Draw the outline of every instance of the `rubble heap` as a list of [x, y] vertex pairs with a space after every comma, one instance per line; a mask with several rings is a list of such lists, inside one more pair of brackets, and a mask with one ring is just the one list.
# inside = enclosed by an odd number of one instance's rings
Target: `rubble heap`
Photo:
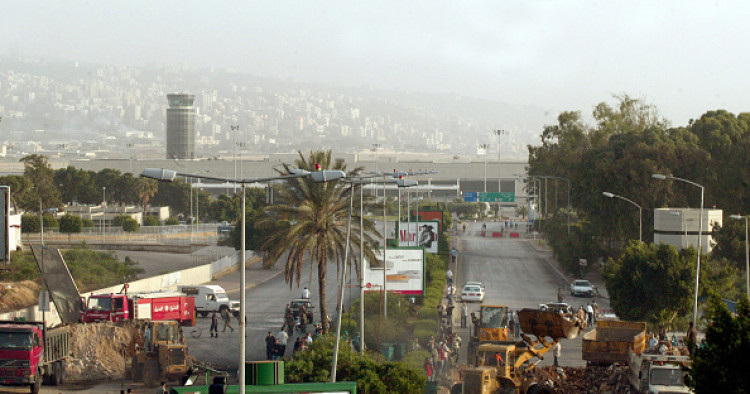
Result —
[[0, 311], [2, 313], [32, 306], [37, 302], [40, 285], [32, 281], [27, 280], [19, 282], [0, 283]]
[[596, 367], [592, 366], [585, 368], [559, 367], [544, 367], [534, 369], [536, 378], [539, 383], [543, 383], [553, 388], [554, 392], [563, 394], [584, 393], [596, 394], [603, 393], [621, 393], [625, 394], [638, 393], [630, 385], [627, 378], [627, 366], [622, 366], [615, 364], [608, 367]]
[[130, 364], [130, 360], [134, 353], [135, 344], [138, 340], [142, 345], [143, 339], [139, 333], [137, 322], [130, 321], [116, 324], [108, 322], [71, 325], [71, 347], [72, 355], [66, 366], [66, 378], [72, 381], [85, 381], [111, 379], [122, 379], [126, 377], [126, 366]]

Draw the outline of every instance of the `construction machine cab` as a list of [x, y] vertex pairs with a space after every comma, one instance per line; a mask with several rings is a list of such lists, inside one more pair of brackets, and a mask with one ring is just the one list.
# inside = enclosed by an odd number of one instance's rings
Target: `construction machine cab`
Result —
[[481, 305], [480, 310], [478, 334], [480, 342], [503, 342], [509, 340], [508, 334], [508, 330], [510, 323], [508, 316], [509, 307], [501, 305]]

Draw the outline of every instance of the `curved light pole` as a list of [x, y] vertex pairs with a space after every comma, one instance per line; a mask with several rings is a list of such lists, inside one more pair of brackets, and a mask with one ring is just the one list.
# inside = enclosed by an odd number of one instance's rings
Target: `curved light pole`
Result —
[[484, 150], [484, 191], [486, 194], [487, 190], [487, 150], [489, 149], [490, 145], [491, 144], [483, 143], [485, 144], [481, 144], [478, 146]]
[[242, 189], [241, 206], [241, 226], [240, 297], [240, 315], [238, 332], [240, 345], [239, 366], [239, 392], [245, 394], [245, 370], [244, 366], [246, 355], [245, 319], [246, 313], [246, 269], [245, 265], [246, 259], [246, 242], [245, 238], [246, 218], [246, 195], [245, 191], [247, 184], [268, 182], [293, 178], [308, 177], [317, 183], [331, 181], [343, 178], [347, 175], [343, 171], [331, 170], [312, 172], [296, 169], [290, 169], [290, 175], [286, 175], [263, 178], [249, 179], [232, 179], [195, 174], [185, 174], [162, 168], [145, 168], [141, 174], [142, 177], [150, 178], [162, 181], [172, 182], [176, 176], [183, 176], [239, 184]]
[[639, 211], [639, 242], [642, 243], [642, 207], [633, 201], [627, 198], [608, 192], [603, 192], [602, 195], [609, 198], [618, 198], [628, 202], [637, 207], [638, 207]]
[[748, 239], [748, 215], [740, 216], [742, 215], [730, 215], [730, 218], [737, 220], [745, 219], [745, 246], [746, 268], [746, 285], [747, 295], [750, 299], [750, 245]]
[[652, 178], [662, 180], [670, 179], [684, 182], [700, 188], [701, 193], [700, 212], [699, 224], [698, 245], [695, 288], [694, 300], [693, 323], [693, 327], [697, 328], [698, 298], [699, 287], [700, 269], [701, 260], [702, 238], [703, 213], [704, 193], [704, 187], [701, 185], [685, 179], [661, 174], [652, 174]]

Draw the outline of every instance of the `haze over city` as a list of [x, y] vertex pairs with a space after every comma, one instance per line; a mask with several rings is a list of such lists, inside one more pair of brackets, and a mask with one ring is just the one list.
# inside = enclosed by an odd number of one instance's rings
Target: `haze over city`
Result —
[[[129, 67], [144, 71], [123, 78], [143, 82], [138, 88], [145, 92], [152, 80], [140, 81], [155, 67], [172, 71], [172, 76], [156, 75], [161, 88], [198, 94], [199, 107], [206, 103], [201, 94], [207, 89], [245, 89], [241, 81], [256, 78], [298, 91], [299, 84], [308, 84], [308, 98], [325, 90], [323, 107], [334, 105], [326, 94], [345, 88], [347, 100], [375, 95], [382, 102], [399, 102], [399, 106], [369, 113], [363, 106], [337, 107], [338, 112], [364, 111], [362, 124], [336, 122], [336, 136], [369, 137], [360, 148], [405, 132], [413, 139], [391, 148], [415, 150], [425, 140], [429, 150], [476, 153], [478, 143], [494, 142], [493, 129], [510, 129], [508, 154], [523, 156], [526, 143], [537, 143], [543, 125], [552, 124], [560, 111], [580, 110], [587, 120], [597, 102], [615, 102], [612, 96], [626, 94], [654, 105], [673, 126], [681, 126], [709, 110], [722, 108], [738, 114], [744, 110], [748, 55], [733, 49], [746, 47], [750, 40], [743, 28], [749, 5], [743, 2], [686, 3], [637, 1], [624, 4], [590, 1], [574, 4], [558, 1], [519, 4], [482, 1], [463, 3], [417, 1], [405, 3], [394, 1], [362, 4], [341, 1], [311, 2], [204, 2], [156, 3], [144, 1], [87, 2], [63, 1], [30, 2], [6, 1], [3, 22], [0, 26], [0, 54], [7, 59], [40, 59], [52, 65], [62, 62], [86, 68], [89, 76], [108, 72], [105, 67]], [[283, 128], [283, 120], [255, 127], [229, 113], [231, 108], [212, 115], [197, 132], [203, 136], [220, 133], [226, 139], [228, 123], [242, 123], [246, 132], [256, 133], [246, 144], [276, 142], [284, 135], [269, 135], [267, 130]], [[120, 116], [128, 129], [164, 133], [158, 118], [167, 103], [161, 91], [153, 95], [160, 107], [145, 118], [147, 104], [135, 103], [144, 122], [126, 122], [127, 107]], [[410, 122], [387, 119], [406, 107]], [[431, 112], [429, 121], [413, 118], [419, 112]], [[279, 111], [290, 111], [289, 106], [271, 103]], [[328, 128], [336, 115], [325, 115]], [[392, 135], [376, 131], [385, 125]], [[15, 64], [14, 73], [28, 72]], [[5, 113], [6, 129], [13, 118]], [[45, 128], [30, 121], [28, 128]], [[119, 86], [126, 94], [131, 86]]]

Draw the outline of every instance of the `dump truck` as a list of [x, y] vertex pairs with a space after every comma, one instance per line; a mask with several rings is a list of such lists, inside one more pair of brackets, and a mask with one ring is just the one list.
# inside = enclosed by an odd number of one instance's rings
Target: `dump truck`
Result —
[[629, 353], [631, 350], [637, 354], [641, 354], [644, 350], [646, 346], [646, 322], [630, 322], [606, 319], [600, 319], [597, 323], [597, 328], [584, 334], [582, 344], [582, 359], [587, 362], [587, 365], [607, 365], [615, 363], [626, 364], [630, 361]]
[[684, 383], [685, 372], [682, 366], [687, 366], [691, 363], [690, 356], [637, 353], [631, 349], [629, 352], [629, 371], [628, 378], [631, 385], [640, 392], [655, 393], [690, 393], [691, 391]]
[[70, 331], [67, 327], [49, 328], [45, 329], [43, 322], [30, 322], [2, 321], [0, 325], [0, 384], [10, 386], [29, 386], [32, 394], [38, 393], [42, 383], [56, 385], [63, 383], [65, 375], [66, 362], [70, 355]]
[[192, 373], [192, 360], [189, 355], [182, 331], [177, 321], [145, 321], [139, 328], [143, 338], [143, 346], [137, 345], [131, 361], [131, 378], [135, 381], [143, 381], [146, 386], [152, 387], [161, 381], [176, 381], [182, 384]]
[[472, 333], [468, 346], [467, 360], [471, 360], [474, 356], [479, 346], [484, 343], [501, 343], [509, 341], [509, 327], [511, 323], [509, 316], [509, 310], [508, 306], [502, 305], [485, 305], [481, 305], [478, 318], [474, 321]]
[[85, 307], [81, 314], [81, 321], [85, 323], [108, 321], [113, 322], [136, 319], [149, 320], [174, 320], [183, 325], [194, 326], [195, 322], [195, 302], [193, 296], [187, 296], [182, 293], [161, 293], [119, 293], [91, 294], [85, 302]]
[[517, 313], [522, 332], [521, 340], [516, 342], [479, 343], [468, 366], [459, 370], [461, 381], [451, 388], [451, 394], [483, 394], [506, 393], [528, 394], [550, 392], [549, 388], [533, 379], [532, 372], [538, 362], [563, 338], [572, 339], [578, 336], [585, 326], [585, 322], [574, 316], [570, 317], [554, 312], [526, 308]]

